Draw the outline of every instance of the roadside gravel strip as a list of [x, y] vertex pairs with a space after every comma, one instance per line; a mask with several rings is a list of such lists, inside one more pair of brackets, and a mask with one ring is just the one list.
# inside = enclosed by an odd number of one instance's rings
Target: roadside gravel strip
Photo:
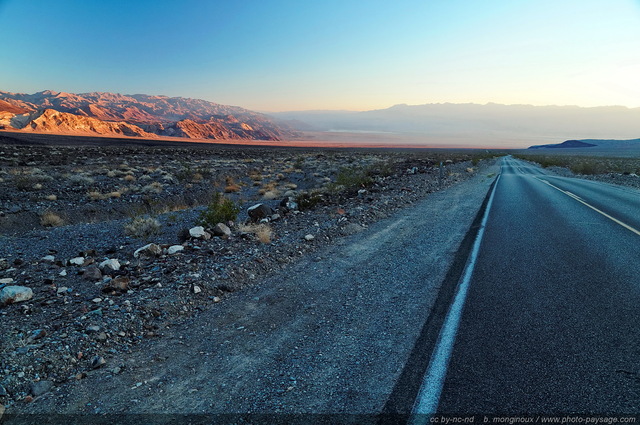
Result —
[[265, 413], [375, 414], [382, 411], [409, 358], [457, 251], [479, 210], [494, 179], [487, 176], [500, 170], [493, 165], [483, 173], [446, 190], [434, 193], [416, 204], [372, 225], [366, 230], [310, 255], [290, 268], [273, 275], [261, 283], [229, 296], [226, 302], [214, 305], [191, 320], [166, 330], [165, 338], [147, 341], [133, 353], [123, 354], [112, 363], [125, 365], [121, 374], [113, 375], [104, 369], [57, 392], [45, 396], [32, 406], [34, 412], [79, 413], [176, 413], [180, 414]]

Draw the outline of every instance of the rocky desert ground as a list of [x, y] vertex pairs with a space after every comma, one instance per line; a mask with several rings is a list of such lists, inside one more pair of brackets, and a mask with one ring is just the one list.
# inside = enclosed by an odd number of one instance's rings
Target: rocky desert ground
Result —
[[354, 233], [366, 231], [368, 225], [435, 192], [477, 175], [494, 162], [490, 153], [473, 151], [232, 147], [212, 145], [144, 146], [122, 144], [82, 146], [4, 144], [0, 146], [0, 312], [3, 328], [0, 347], [0, 403], [10, 412], [17, 411], [70, 380], [81, 380], [98, 369], [119, 375], [125, 366], [111, 361], [115, 354], [130, 352], [146, 339], [163, 337], [164, 331], [217, 303], [224, 303], [227, 295], [260, 282], [269, 272], [285, 269], [321, 247]]

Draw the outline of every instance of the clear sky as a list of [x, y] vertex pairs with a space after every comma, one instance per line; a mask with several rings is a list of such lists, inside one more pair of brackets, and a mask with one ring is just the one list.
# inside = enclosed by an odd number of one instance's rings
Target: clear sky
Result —
[[445, 102], [463, 103], [572, 104], [582, 106], [613, 105], [640, 107], [640, 0], [327, 0], [317, 1], [295, 0], [108, 0], [0, 0], [0, 90], [29, 93], [48, 89], [71, 92], [110, 91], [124, 94], [145, 93], [198, 98], [263, 111], [318, 109], [363, 110], [385, 108], [398, 103], [417, 104]]

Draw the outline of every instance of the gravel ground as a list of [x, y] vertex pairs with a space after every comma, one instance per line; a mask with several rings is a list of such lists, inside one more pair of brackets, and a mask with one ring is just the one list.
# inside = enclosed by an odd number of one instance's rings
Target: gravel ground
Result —
[[[398, 196], [409, 182], [416, 198], [405, 198], [404, 206], [387, 211], [388, 216], [349, 236], [336, 236], [345, 225], [316, 230], [313, 251], [237, 292], [228, 295], [221, 303], [202, 307], [202, 311], [187, 318], [161, 322], [160, 337], [145, 340], [130, 350], [105, 355], [106, 365], [60, 384], [31, 403], [16, 402], [14, 411], [97, 414], [120, 413], [165, 413], [195, 414], [208, 413], [277, 414], [265, 417], [263, 423], [288, 422], [283, 413], [330, 413], [326, 423], [362, 422], [367, 414], [380, 412], [403, 367], [434, 301], [449, 264], [478, 210], [497, 171], [496, 165], [480, 164], [478, 172], [462, 174], [466, 179], [423, 199], [417, 196], [420, 188], [428, 187], [428, 176], [417, 174], [399, 177]], [[351, 215], [347, 222], [362, 224], [362, 218]], [[319, 213], [325, 216], [337, 207], [333, 205]], [[333, 234], [333, 244], [319, 242]], [[315, 227], [319, 214], [306, 226]], [[344, 215], [338, 214], [331, 220], [338, 223]], [[312, 213], [294, 216], [301, 220]], [[395, 193], [389, 186], [386, 194]]]
[[[123, 227], [132, 220], [126, 215], [131, 206], [149, 204], [123, 179], [132, 174], [137, 182], [145, 176], [175, 175], [187, 168], [170, 160], [182, 150], [160, 151], [148, 156], [143, 151], [112, 151], [106, 156], [95, 146], [72, 158], [62, 146], [55, 148], [60, 154], [47, 156], [44, 147], [29, 151], [31, 156], [17, 155], [23, 147], [4, 147], [0, 155], [3, 166], [0, 187], [3, 191], [0, 244], [0, 266], [1, 290], [15, 285], [31, 289], [32, 298], [0, 307], [3, 328], [0, 352], [0, 403], [10, 411], [18, 411], [45, 394], [82, 379], [93, 372], [106, 370], [117, 376], [124, 368], [111, 360], [121, 354], [135, 352], [141, 343], [161, 339], [170, 328], [239, 293], [277, 271], [285, 270], [317, 251], [351, 235], [367, 231], [370, 225], [420, 200], [432, 193], [484, 174], [491, 161], [481, 161], [473, 166], [466, 155], [451, 156], [439, 183], [438, 157], [432, 153], [311, 152], [272, 150], [218, 152], [193, 154], [204, 168], [214, 169], [213, 160], [228, 167], [201, 178], [190, 174], [186, 179], [164, 180], [162, 193], [156, 194], [155, 217], [161, 225], [158, 233], [143, 238], [125, 235]], [[228, 237], [216, 237], [206, 240], [185, 236], [185, 231], [194, 226], [204, 206], [165, 209], [175, 204], [175, 194], [211, 193], [229, 184], [229, 176], [242, 190], [226, 193], [241, 206], [241, 212]], [[290, 195], [323, 190], [323, 197], [313, 208], [284, 210], [267, 223], [273, 234], [262, 243], [255, 232], [239, 226], [247, 220], [247, 208], [261, 201], [276, 208], [290, 189]], [[354, 190], [327, 189], [341, 167], [385, 167], [392, 162], [387, 174], [373, 175], [373, 184]], [[58, 194], [55, 201], [42, 200], [41, 189], [21, 190], [15, 178], [35, 175], [40, 184]], [[36, 220], [49, 206], [52, 201], [68, 224], [44, 229]], [[65, 173], [69, 170], [94, 181], [74, 192]], [[164, 249], [159, 255], [134, 257], [134, 251], [151, 241]], [[121, 197], [87, 199], [87, 190], [95, 192], [122, 191]], [[117, 271], [96, 267], [108, 259], [117, 259], [121, 267]], [[169, 256], [167, 247], [180, 244], [182, 251]], [[125, 164], [119, 173], [108, 174], [114, 164]], [[109, 213], [86, 214], [86, 206]], [[15, 217], [30, 218], [18, 225]], [[71, 158], [70, 163], [49, 158]], [[71, 259], [80, 257], [79, 264], [70, 264]], [[223, 186], [214, 187], [214, 181], [222, 181]], [[100, 220], [109, 214], [116, 219]], [[160, 166], [144, 166], [150, 163], [164, 164]]]

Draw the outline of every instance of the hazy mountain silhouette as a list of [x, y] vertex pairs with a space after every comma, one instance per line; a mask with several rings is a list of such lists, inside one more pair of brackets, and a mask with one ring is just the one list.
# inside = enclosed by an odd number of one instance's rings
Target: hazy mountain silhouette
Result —
[[640, 136], [640, 108], [628, 108], [619, 106], [590, 107], [560, 106], [505, 105], [490, 103], [485, 105], [443, 103], [445, 104], [405, 105], [396, 105], [386, 109], [357, 112], [335, 111], [305, 111], [276, 113], [272, 115], [291, 123], [302, 122], [319, 131], [361, 131], [407, 133], [414, 133], [445, 137], [452, 136], [485, 139], [507, 140], [524, 136], [549, 140], [583, 139], [592, 138], [631, 138]]
[[568, 140], [564, 142], [557, 144], [535, 145], [528, 148], [529, 149], [555, 149], [576, 148], [582, 148], [595, 147], [596, 145], [591, 143], [587, 143], [582, 141], [576, 140]]

